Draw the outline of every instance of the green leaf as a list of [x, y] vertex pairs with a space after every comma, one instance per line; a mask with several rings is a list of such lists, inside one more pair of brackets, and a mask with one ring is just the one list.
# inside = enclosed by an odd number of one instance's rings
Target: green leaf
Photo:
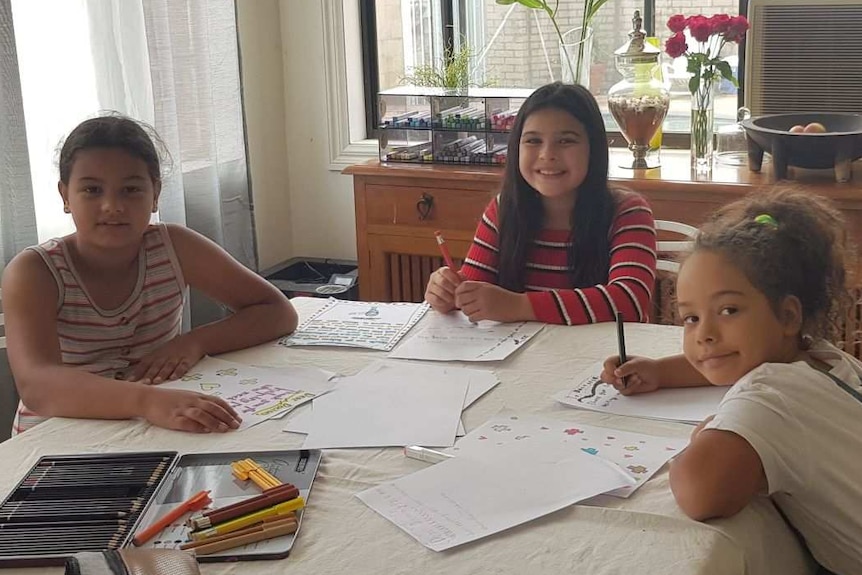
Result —
[[690, 79], [688, 84], [690, 93], [695, 94], [699, 86], [700, 82], [700, 77], [698, 73]]
[[517, 2], [517, 0], [496, 0], [496, 3], [500, 5], [509, 5], [513, 4]]
[[589, 24], [596, 13], [608, 0], [594, 0], [588, 8], [586, 19], [587, 24]]
[[694, 56], [688, 58], [687, 63], [687, 72], [694, 74], [695, 73], [699, 73], [701, 68], [700, 58], [697, 57], [697, 55], [692, 55]]
[[547, 6], [544, 1], [538, 0], [514, 0], [519, 4], [527, 8], [536, 9], [541, 9], [548, 10]]
[[727, 61], [721, 60], [717, 62], [716, 61], [715, 65], [718, 70], [724, 78], [730, 81], [734, 80], [730, 64]]

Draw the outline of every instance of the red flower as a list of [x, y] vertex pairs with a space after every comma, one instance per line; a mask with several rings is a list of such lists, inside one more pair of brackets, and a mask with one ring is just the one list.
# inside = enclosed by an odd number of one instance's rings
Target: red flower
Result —
[[677, 32], [666, 41], [665, 48], [666, 53], [672, 58], [676, 58], [682, 56], [688, 50], [688, 46], [686, 42], [685, 35], [681, 32]]
[[745, 16], [736, 16], [731, 18], [728, 27], [725, 37], [728, 42], [740, 42], [749, 28], [749, 22]]
[[732, 18], [726, 14], [716, 14], [709, 18], [711, 30], [711, 34], [723, 34], [727, 32], [730, 26]]
[[682, 32], [685, 28], [687, 18], [681, 14], [677, 14], [670, 17], [667, 23], [668, 28], [674, 33]]
[[712, 32], [712, 30], [709, 19], [701, 15], [693, 16], [688, 19], [688, 27], [694, 39], [699, 42], [707, 42]]

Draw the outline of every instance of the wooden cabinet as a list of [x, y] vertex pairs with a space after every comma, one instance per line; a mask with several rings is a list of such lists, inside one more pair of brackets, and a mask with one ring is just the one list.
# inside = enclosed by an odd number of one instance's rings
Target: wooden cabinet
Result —
[[[503, 169], [495, 167], [389, 164], [373, 162], [348, 167], [343, 173], [353, 175], [359, 271], [360, 297], [368, 301], [422, 301], [428, 276], [443, 263], [433, 233], [439, 229], [445, 237], [455, 260], [465, 256], [484, 207], [499, 190]], [[611, 155], [611, 183], [638, 191], [647, 198], [657, 219], [668, 219], [699, 226], [713, 210], [746, 194], [773, 186], [770, 166], [766, 165], [762, 173], [753, 173], [744, 168], [717, 166], [710, 177], [699, 180], [691, 175], [687, 151], [664, 151], [660, 170], [634, 171], [618, 167], [631, 160], [626, 150], [613, 149]], [[831, 171], [806, 171], [791, 169], [791, 175], [797, 180], [780, 185], [794, 185], [829, 198], [836, 202], [846, 218], [851, 246], [862, 246], [862, 162], [856, 162], [853, 180], [843, 184], [835, 183]], [[656, 322], [673, 322], [672, 280], [658, 285]], [[854, 249], [849, 254], [850, 281], [855, 302], [862, 298], [860, 283], [862, 264], [858, 251]], [[862, 328], [862, 307], [858, 303], [846, 323], [846, 340], [859, 341]], [[855, 344], [853, 351], [860, 355], [862, 346]]]

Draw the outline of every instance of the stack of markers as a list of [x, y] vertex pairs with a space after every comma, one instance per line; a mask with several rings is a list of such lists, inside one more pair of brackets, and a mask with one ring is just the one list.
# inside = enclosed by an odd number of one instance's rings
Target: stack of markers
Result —
[[396, 148], [386, 153], [386, 161], [398, 161], [429, 162], [433, 160], [430, 141], [414, 145]]
[[426, 128], [431, 127], [431, 112], [410, 111], [402, 114], [394, 115], [392, 117], [383, 119], [382, 124], [382, 128]]
[[[489, 164], [505, 162], [506, 144], [499, 144], [489, 149], [486, 141], [472, 135], [467, 137], [458, 139], [442, 146], [435, 156], [436, 160], [445, 162], [454, 163]], [[496, 159], [502, 157], [502, 161]]]
[[304, 499], [300, 497], [298, 488], [291, 484], [283, 484], [265, 490], [262, 494], [234, 504], [219, 508], [205, 511], [190, 518], [187, 523], [190, 530], [189, 535], [192, 541], [179, 546], [182, 550], [192, 549], [196, 555], [208, 555], [245, 545], [295, 533], [298, 526], [298, 520], [295, 512], [304, 507]]
[[496, 111], [491, 117], [491, 129], [494, 131], [511, 131], [518, 112], [518, 110], [510, 110], [506, 111]]
[[441, 111], [434, 121], [434, 127], [445, 129], [458, 130], [484, 130], [486, 125], [485, 111], [482, 107], [458, 106]]

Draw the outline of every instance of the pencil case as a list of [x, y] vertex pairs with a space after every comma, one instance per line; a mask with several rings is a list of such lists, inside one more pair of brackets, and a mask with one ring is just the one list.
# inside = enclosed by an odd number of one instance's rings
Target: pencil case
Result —
[[185, 552], [166, 549], [124, 549], [99, 552], [85, 552], [79, 553], [66, 560], [65, 575], [200, 575], [197, 562], [193, 556]]
[[[275, 481], [295, 486], [303, 501], [307, 503], [321, 457], [320, 450], [300, 450], [194, 454], [181, 455], [176, 452], [144, 452], [43, 456], [0, 504], [0, 568], [62, 566], [72, 557], [84, 552], [99, 555], [109, 551], [129, 553], [135, 537], [198, 492], [205, 491], [216, 509], [243, 501], [263, 493], [253, 479], [234, 476], [232, 463], [249, 458], [260, 465]], [[248, 535], [246, 544], [197, 551], [197, 562], [280, 559], [289, 555], [301, 527], [304, 509], [293, 511], [291, 529], [279, 524], [279, 532], [269, 531], [271, 538], [261, 539], [257, 533]], [[179, 548], [191, 540], [190, 530], [182, 519], [173, 522], [136, 548], [142, 551], [161, 550], [190, 555]]]

